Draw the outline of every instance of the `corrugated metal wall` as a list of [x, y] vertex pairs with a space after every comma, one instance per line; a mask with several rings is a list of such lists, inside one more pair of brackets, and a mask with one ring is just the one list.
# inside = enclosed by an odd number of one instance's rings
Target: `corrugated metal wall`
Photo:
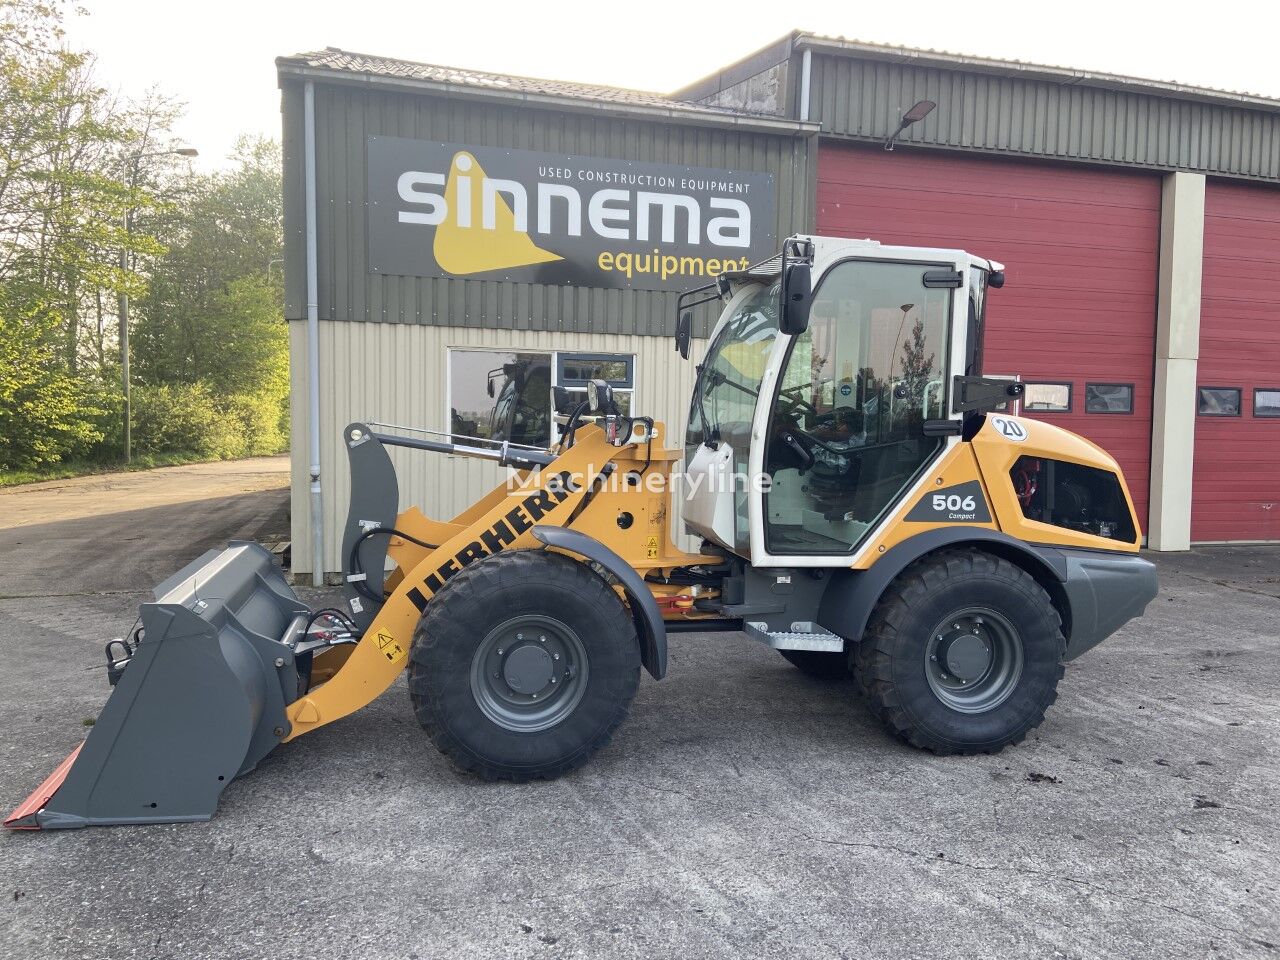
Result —
[[[340, 545], [349, 494], [348, 465], [339, 432], [353, 420], [373, 420], [432, 429], [448, 429], [446, 383], [448, 347], [475, 347], [627, 353], [636, 355], [634, 410], [666, 423], [670, 447], [681, 443], [695, 374], [707, 341], [695, 340], [688, 363], [678, 358], [669, 339], [634, 335], [572, 334], [429, 326], [420, 324], [370, 324], [321, 321], [320, 342], [322, 476], [326, 535], [325, 570], [340, 570]], [[415, 504], [431, 517], [446, 519], [457, 514], [507, 475], [507, 470], [478, 460], [393, 448], [389, 451], [398, 470], [402, 509]], [[292, 443], [292, 553], [295, 572], [309, 573], [311, 553], [307, 449], [305, 441]], [[293, 437], [307, 437], [306, 380], [307, 362], [306, 323], [290, 322]]]
[[905, 143], [1193, 171], [1263, 179], [1280, 179], [1280, 112], [1238, 108], [1104, 88], [838, 56], [815, 54], [812, 58], [810, 118], [821, 121], [823, 135], [882, 140], [894, 129], [902, 112], [920, 99], [934, 100], [939, 106], [927, 119], [907, 129], [901, 139]]
[[[1099, 444], [1121, 463], [1142, 525], [1146, 525], [1149, 487], [1161, 177], [1151, 173], [922, 152], [887, 153], [879, 148], [826, 142], [820, 156], [818, 227], [820, 233], [872, 237], [888, 243], [959, 248], [1005, 263], [1008, 283], [988, 296], [983, 372], [993, 375], [1019, 375], [1023, 381], [1072, 383], [1071, 412], [1027, 411], [1027, 415], [1069, 429]], [[1086, 413], [1084, 398], [1087, 382], [1131, 384], [1133, 388], [1133, 412], [1123, 415]]]
[[[366, 258], [366, 142], [372, 134], [645, 161], [775, 173], [778, 193], [776, 235], [782, 237], [808, 227], [812, 201], [813, 137], [783, 136], [688, 124], [664, 123], [484, 103], [469, 99], [389, 92], [356, 85], [316, 84], [319, 305], [321, 319], [496, 328], [509, 331], [552, 331], [575, 334], [610, 333], [669, 336], [673, 331], [676, 293], [560, 287], [487, 280], [420, 278], [370, 275]], [[286, 215], [286, 318], [305, 317], [302, 181], [302, 84], [289, 81], [283, 90]]]
[[1280, 418], [1255, 415], [1255, 391], [1280, 389], [1280, 189], [1209, 180], [1205, 200], [1204, 266], [1197, 379], [1200, 386], [1237, 388], [1242, 392], [1239, 417], [1200, 416], [1196, 417], [1191, 536], [1194, 541], [1280, 541]]

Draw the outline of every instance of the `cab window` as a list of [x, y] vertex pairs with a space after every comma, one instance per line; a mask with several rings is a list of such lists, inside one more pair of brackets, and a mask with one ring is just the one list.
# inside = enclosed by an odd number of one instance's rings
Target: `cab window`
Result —
[[852, 550], [946, 442], [923, 435], [924, 420], [945, 417], [949, 322], [953, 289], [924, 287], [923, 275], [937, 265], [847, 260], [830, 270], [816, 292], [808, 329], [792, 343], [775, 399], [764, 460], [772, 484], [765, 498], [766, 546], [777, 555], [846, 553]]

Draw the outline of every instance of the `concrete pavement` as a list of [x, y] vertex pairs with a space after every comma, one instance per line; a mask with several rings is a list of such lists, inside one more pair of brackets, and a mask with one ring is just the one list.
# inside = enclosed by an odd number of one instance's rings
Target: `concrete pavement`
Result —
[[[1068, 668], [1057, 705], [1026, 743], [992, 758], [937, 758], [900, 746], [881, 731], [849, 684], [825, 685], [802, 676], [773, 652], [733, 634], [673, 636], [670, 675], [660, 685], [645, 678], [630, 717], [609, 747], [577, 774], [548, 784], [488, 785], [454, 774], [416, 726], [402, 681], [365, 711], [276, 750], [253, 774], [229, 786], [212, 823], [0, 836], [0, 955], [54, 958], [803, 957], [1274, 957], [1280, 946], [1280, 549], [1242, 548], [1159, 558], [1163, 591], [1146, 616]], [[149, 588], [211, 542], [282, 524], [283, 489], [236, 493], [214, 483], [207, 499], [162, 503], [105, 514], [0, 531], [4, 587], [0, 592], [0, 804], [15, 805], [78, 742], [107, 695], [100, 640], [125, 631]], [[300, 590], [312, 604], [334, 595]]]

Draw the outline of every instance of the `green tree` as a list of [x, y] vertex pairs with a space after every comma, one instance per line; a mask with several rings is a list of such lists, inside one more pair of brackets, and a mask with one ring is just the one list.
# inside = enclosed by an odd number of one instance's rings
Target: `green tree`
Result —
[[283, 254], [283, 217], [279, 181], [280, 155], [277, 143], [247, 138], [238, 144], [233, 168], [227, 172], [189, 177], [173, 186], [174, 201], [139, 219], [139, 227], [158, 236], [168, 251], [151, 266], [148, 290], [136, 305], [139, 318], [134, 338], [134, 357], [139, 380], [150, 385], [203, 384], [224, 417], [238, 425], [246, 443], [242, 453], [272, 453], [287, 443], [288, 337], [280, 305], [282, 298], [280, 271], [273, 268]]
[[121, 217], [129, 198], [112, 161], [131, 136], [130, 128], [111, 98], [93, 80], [90, 59], [62, 46], [62, 4], [29, 0], [0, 0], [0, 327], [4, 343], [0, 356], [0, 467], [40, 465], [78, 451], [102, 436], [98, 407], [85, 398], [101, 394], [100, 381], [78, 380], [84, 305], [108, 289], [135, 282], [103, 255], [104, 248], [133, 244], [141, 250], [150, 246], [146, 237], [126, 237]]

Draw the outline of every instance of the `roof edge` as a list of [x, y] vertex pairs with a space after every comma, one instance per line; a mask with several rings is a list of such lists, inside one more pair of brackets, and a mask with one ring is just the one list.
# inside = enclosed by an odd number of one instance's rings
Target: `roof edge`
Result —
[[728, 111], [711, 112], [696, 104], [683, 105], [674, 99], [669, 107], [622, 103], [588, 98], [466, 86], [419, 78], [390, 77], [371, 72], [336, 69], [312, 65], [300, 55], [276, 57], [277, 79], [318, 80], [340, 84], [434, 93], [442, 96], [470, 98], [615, 116], [683, 122], [779, 135], [806, 136], [817, 134], [821, 126], [815, 121], [804, 122], [776, 116]]
[[833, 54], [955, 70], [965, 69], [999, 75], [1041, 80], [1067, 85], [1087, 86], [1270, 111], [1280, 113], [1280, 100], [1249, 93], [1240, 93], [1166, 81], [1161, 81], [1104, 72], [1052, 66], [891, 45], [885, 45], [798, 32], [794, 40], [795, 46]]
[[668, 96], [690, 100], [700, 100], [708, 97], [789, 59], [796, 39], [802, 31], [794, 30], [779, 38], [702, 77], [675, 90]]

